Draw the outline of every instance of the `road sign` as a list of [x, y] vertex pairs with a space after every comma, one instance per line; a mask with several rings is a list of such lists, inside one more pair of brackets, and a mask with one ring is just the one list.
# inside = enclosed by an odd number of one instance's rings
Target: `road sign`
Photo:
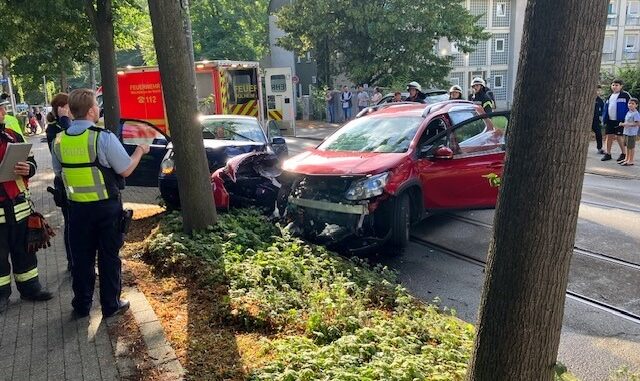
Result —
[[299, 82], [299, 77], [297, 75], [293, 75], [292, 78], [293, 85], [294, 84], [298, 84]]

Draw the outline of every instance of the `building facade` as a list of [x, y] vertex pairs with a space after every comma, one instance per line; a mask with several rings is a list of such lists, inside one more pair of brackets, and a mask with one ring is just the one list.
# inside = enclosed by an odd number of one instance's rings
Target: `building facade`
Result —
[[[479, 76], [485, 79], [488, 85], [493, 91], [499, 108], [511, 108], [525, 20], [526, 0], [464, 0], [467, 9], [474, 15], [480, 16], [477, 23], [490, 34], [490, 38], [479, 43], [474, 52], [467, 54], [460, 52], [454, 44], [444, 40], [439, 42], [437, 48], [441, 54], [450, 55], [453, 59], [453, 68], [449, 76], [449, 82], [468, 90], [472, 79]], [[640, 64], [640, 0], [609, 0], [606, 32], [603, 45], [602, 69], [611, 71], [626, 64]], [[275, 25], [275, 12], [283, 5], [293, 0], [272, 0], [270, 4], [270, 37], [271, 55], [266, 58], [266, 64], [271, 67], [282, 66], [290, 66], [299, 77], [298, 94], [308, 94], [308, 88], [316, 83], [316, 61], [310, 56], [299, 57], [275, 45], [275, 41], [282, 33]]]
[[[481, 16], [478, 22], [490, 35], [489, 39], [480, 43], [472, 54], [459, 53], [455, 45], [444, 41], [439, 44], [440, 53], [453, 56], [453, 68], [449, 76], [449, 82], [460, 86], [464, 89], [469, 89], [472, 79], [477, 76], [483, 77], [493, 91], [499, 108], [509, 108], [512, 104], [525, 18], [526, 0], [466, 0], [466, 6], [472, 15]], [[638, 64], [640, 60], [640, 0], [610, 0], [609, 5], [606, 32], [603, 46], [602, 69], [611, 71], [626, 64]]]

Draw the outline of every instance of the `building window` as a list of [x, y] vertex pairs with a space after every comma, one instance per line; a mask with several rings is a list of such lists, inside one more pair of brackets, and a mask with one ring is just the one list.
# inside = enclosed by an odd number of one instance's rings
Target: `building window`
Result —
[[615, 18], [617, 14], [617, 1], [613, 0], [614, 1], [610, 1], [608, 7], [608, 17], [611, 18]]
[[627, 16], [631, 18], [639, 18], [640, 16], [640, 1], [631, 1], [628, 3], [627, 12]]
[[460, 84], [460, 79], [456, 77], [452, 77], [450, 78], [449, 79], [449, 80], [452, 86], [457, 85], [459, 86]]
[[614, 53], [615, 49], [615, 36], [613, 35], [606, 35], [604, 40], [603, 49], [603, 53], [607, 54]]
[[505, 2], [499, 2], [497, 3], [496, 4], [496, 17], [506, 17], [507, 15], [507, 3]]
[[451, 43], [450, 44], [450, 54], [456, 54], [460, 53], [457, 43], [453, 42]]
[[504, 52], [505, 50], [505, 39], [500, 38], [495, 40], [495, 52]]
[[626, 35], [625, 38], [625, 43], [624, 52], [632, 53], [637, 52], [638, 52], [638, 35]]
[[499, 89], [503, 88], [503, 76], [501, 75], [497, 75], [495, 76], [494, 77], [494, 89]]

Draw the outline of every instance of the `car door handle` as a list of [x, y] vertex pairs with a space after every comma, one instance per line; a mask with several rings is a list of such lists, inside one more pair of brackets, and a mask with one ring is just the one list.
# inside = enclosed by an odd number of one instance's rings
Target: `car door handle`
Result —
[[494, 162], [490, 164], [487, 166], [490, 168], [501, 168], [505, 165], [504, 164], [503, 162]]

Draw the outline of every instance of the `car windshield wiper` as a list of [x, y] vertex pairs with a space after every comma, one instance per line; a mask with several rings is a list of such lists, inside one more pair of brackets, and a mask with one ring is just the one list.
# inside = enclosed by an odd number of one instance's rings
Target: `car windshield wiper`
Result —
[[233, 134], [234, 135], [244, 139], [248, 140], [252, 142], [256, 142], [256, 141], [235, 131], [226, 127], [223, 126], [222, 128], [226, 131], [227, 131]]

